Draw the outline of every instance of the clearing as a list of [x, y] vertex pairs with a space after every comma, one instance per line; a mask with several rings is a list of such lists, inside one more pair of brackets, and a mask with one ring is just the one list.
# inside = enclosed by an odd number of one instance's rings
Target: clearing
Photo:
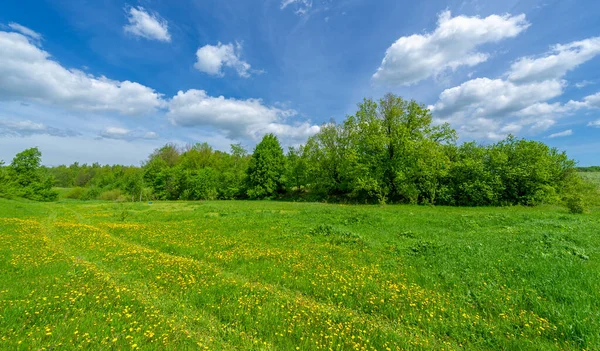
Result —
[[560, 207], [455, 208], [399, 205], [383, 206], [351, 206], [311, 203], [222, 201], [137, 203], [79, 202], [36, 203], [0, 199], [0, 349], [125, 349], [298, 350], [499, 349], [600, 349], [600, 210], [583, 215], [572, 215]]

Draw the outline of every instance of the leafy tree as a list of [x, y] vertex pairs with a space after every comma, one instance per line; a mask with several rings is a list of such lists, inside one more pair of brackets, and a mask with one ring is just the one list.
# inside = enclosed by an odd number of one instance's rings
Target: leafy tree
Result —
[[14, 157], [10, 167], [11, 167], [15, 176], [14, 180], [20, 187], [26, 187], [34, 182], [38, 181], [41, 162], [41, 153], [37, 147], [27, 149], [19, 153]]
[[16, 195], [22, 197], [38, 201], [52, 201], [56, 199], [59, 194], [52, 190], [53, 180], [47, 172], [41, 165], [41, 153], [37, 147], [34, 147], [23, 151], [17, 154], [12, 161], [10, 168], [10, 175], [12, 179], [11, 183], [14, 188]]
[[499, 204], [500, 195], [503, 190], [502, 180], [497, 172], [494, 172], [490, 163], [489, 148], [477, 145], [474, 141], [464, 144], [457, 148], [449, 149], [447, 152], [452, 161], [447, 179], [450, 196], [442, 202], [449, 205], [470, 206], [487, 206]]
[[306, 158], [303, 151], [304, 147], [301, 146], [297, 148], [293, 147], [289, 148], [286, 158], [287, 158], [286, 165], [286, 179], [288, 183], [287, 187], [290, 189], [293, 189], [299, 192], [307, 185], [307, 171], [308, 167]]
[[143, 165], [144, 172], [143, 179], [144, 183], [151, 187], [156, 197], [163, 200], [177, 200], [179, 196], [176, 179], [176, 173], [173, 169], [180, 160], [180, 152], [176, 145], [172, 144], [166, 144], [166, 145], [154, 151]]
[[365, 99], [359, 104], [356, 113], [347, 117], [343, 123], [331, 122], [321, 126], [321, 131], [308, 139], [305, 145], [290, 148], [285, 157], [277, 138], [271, 134], [264, 137], [250, 156], [240, 144], [232, 145], [229, 153], [216, 150], [206, 143], [198, 143], [181, 148], [170, 143], [154, 151], [140, 167], [88, 165], [76, 163], [47, 170], [41, 165], [39, 149], [29, 149], [18, 155], [9, 167], [0, 167], [0, 194], [42, 199], [52, 184], [48, 172], [55, 176], [57, 185], [84, 187], [74, 189], [72, 197], [86, 199], [104, 198], [111, 199], [127, 194], [132, 200], [151, 197], [166, 200], [236, 199], [245, 198], [273, 198], [287, 190], [309, 199], [376, 203], [396, 202], [469, 206], [534, 205], [545, 203], [564, 203], [578, 210], [590, 200], [582, 195], [586, 189], [576, 172], [575, 163], [562, 153], [541, 143], [511, 137], [491, 145], [468, 143], [456, 146], [456, 132], [448, 124], [434, 125], [430, 112], [424, 106], [389, 93], [379, 100]]
[[139, 200], [142, 201], [142, 197], [144, 190], [144, 181], [143, 172], [139, 169], [131, 168], [124, 171], [122, 176], [123, 180], [121, 186], [131, 197], [133, 201]]
[[308, 181], [311, 185], [312, 190], [317, 194], [324, 196], [338, 196], [348, 193], [348, 172], [344, 169], [347, 164], [347, 160], [345, 147], [347, 140], [343, 126], [331, 122], [322, 126], [320, 132], [309, 138], [304, 148], [303, 156], [307, 161], [308, 165], [307, 172], [310, 175]]
[[312, 176], [311, 183], [316, 191], [339, 196], [349, 196], [359, 201], [374, 201], [385, 202], [389, 199], [393, 201], [434, 203], [438, 195], [446, 193], [442, 179], [447, 172], [449, 161], [444, 151], [445, 145], [452, 144], [455, 139], [455, 132], [447, 125], [433, 126], [431, 116], [428, 110], [414, 101], [407, 101], [395, 95], [389, 94], [377, 102], [366, 98], [358, 107], [358, 111], [341, 125], [331, 123], [324, 126], [318, 134], [310, 138], [305, 149], [311, 168], [309, 172]]
[[251, 199], [271, 198], [283, 192], [285, 181], [284, 177], [285, 167], [285, 157], [278, 139], [274, 134], [267, 134], [256, 147], [250, 160], [247, 172], [248, 178], [248, 187], [247, 194]]
[[511, 136], [496, 144], [491, 147], [491, 167], [500, 174], [504, 190], [501, 194], [500, 199], [501, 204], [511, 204], [534, 205], [546, 202], [555, 202], [562, 189], [572, 178], [575, 173], [575, 162], [569, 159], [564, 152], [560, 153], [557, 149], [551, 148], [540, 142], [523, 140]]
[[211, 200], [217, 198], [217, 179], [215, 170], [209, 167], [207, 168], [202, 168], [196, 171], [184, 170], [180, 173], [179, 184], [179, 190], [181, 188], [180, 199], [187, 200]]
[[220, 165], [218, 193], [219, 198], [224, 199], [229, 199], [242, 198], [246, 196], [246, 173], [250, 159], [250, 157], [244, 147], [240, 144], [231, 144], [231, 154], [226, 154], [222, 157]]

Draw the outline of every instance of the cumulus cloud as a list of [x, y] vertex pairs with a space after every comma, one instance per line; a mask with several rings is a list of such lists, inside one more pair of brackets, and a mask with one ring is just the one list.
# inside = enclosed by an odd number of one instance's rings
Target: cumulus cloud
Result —
[[500, 79], [478, 78], [466, 82], [456, 87], [445, 90], [441, 93], [438, 102], [430, 108], [437, 116], [444, 117], [456, 114], [465, 114], [476, 117], [500, 117], [516, 113], [523, 110], [530, 109], [537, 103], [549, 100], [562, 94], [564, 83], [552, 80], [519, 85]]
[[600, 128], [600, 119], [598, 120], [589, 122], [587, 126], [592, 127]]
[[42, 35], [27, 27], [21, 25], [17, 23], [12, 22], [8, 24], [9, 28], [26, 36], [39, 43], [42, 39]]
[[567, 130], [560, 132], [549, 135], [548, 138], [553, 138], [569, 136], [573, 135], [573, 131], [570, 129], [568, 130]]
[[527, 57], [521, 58], [512, 64], [508, 74], [507, 72], [508, 79], [514, 82], [528, 82], [562, 78], [569, 71], [573, 69], [600, 54], [600, 37], [595, 37], [573, 42], [563, 45], [559, 44], [552, 47], [550, 51], [538, 58]]
[[251, 70], [251, 65], [241, 59], [242, 44], [238, 43], [234, 44], [230, 43], [225, 45], [219, 42], [216, 46], [210, 45], [206, 45], [198, 49], [196, 53], [197, 59], [194, 67], [200, 71], [208, 74], [222, 77], [224, 74], [222, 70], [223, 67], [228, 67], [236, 70], [239, 76], [246, 78], [250, 77], [251, 72], [257, 72]]
[[30, 120], [18, 120], [0, 119], [0, 135], [5, 137], [9, 136], [14, 137], [25, 137], [37, 134], [41, 134], [59, 137], [77, 136], [81, 133], [66, 129], [61, 129], [47, 126], [41, 123], [34, 122]]
[[154, 132], [143, 131], [137, 130], [130, 130], [125, 128], [117, 127], [107, 127], [98, 135], [102, 138], [121, 140], [129, 140], [142, 139], [151, 140], [158, 139], [158, 134]]
[[567, 113], [572, 110], [570, 106], [566, 106], [559, 103], [553, 103], [539, 102], [531, 105], [519, 111], [516, 115], [520, 117], [552, 116]]
[[567, 108], [575, 109], [584, 108], [592, 109], [596, 109], [600, 108], [600, 92], [595, 94], [587, 96], [582, 100], [584, 101], [569, 101], [566, 105]]
[[581, 101], [570, 101], [565, 104], [550, 101], [561, 96], [567, 84], [563, 78], [567, 72], [597, 55], [598, 38], [592, 38], [561, 45], [555, 45], [552, 51], [536, 59], [524, 57], [512, 64], [508, 72], [498, 79], [482, 78], [473, 79], [463, 83], [459, 86], [444, 90], [435, 104], [429, 107], [438, 122], [449, 122], [458, 126], [459, 132], [463, 131], [466, 137], [496, 139], [510, 133], [507, 129], [520, 130], [526, 128], [533, 133], [541, 132], [553, 126], [558, 118], [571, 114], [580, 109], [600, 108], [600, 93], [586, 97]]
[[319, 127], [308, 123], [290, 124], [284, 122], [287, 118], [296, 115], [296, 111], [288, 109], [286, 110], [264, 105], [260, 99], [249, 99], [245, 100], [229, 99], [222, 96], [216, 97], [209, 96], [205, 91], [192, 89], [185, 92], [180, 91], [174, 96], [169, 105], [168, 117], [173, 124], [186, 127], [203, 126], [210, 126], [226, 132], [229, 138], [235, 139], [249, 137], [256, 140], [266, 133], [274, 133], [278, 135], [297, 139], [315, 134], [319, 131]]
[[105, 112], [115, 112], [128, 115], [136, 115], [153, 112], [164, 104], [161, 95], [150, 88], [135, 82], [111, 80], [103, 76], [97, 77], [75, 69], [68, 69], [51, 59], [50, 54], [32, 43], [26, 36], [18, 33], [0, 31], [0, 100], [25, 100], [55, 105], [68, 109], [77, 110]]
[[499, 140], [510, 134], [514, 134], [526, 128], [531, 132], [537, 132], [545, 130], [554, 125], [556, 116], [568, 112], [568, 108], [558, 103], [550, 104], [546, 102], [563, 94], [565, 83], [561, 81], [553, 80], [523, 84], [518, 84], [501, 79], [477, 78], [466, 82], [456, 87], [444, 90], [440, 95], [437, 103], [429, 107], [436, 119], [442, 122], [448, 122], [456, 126], [460, 135], [480, 139]]
[[374, 80], [390, 84], [405, 85], [413, 84], [449, 69], [454, 70], [462, 66], [474, 66], [489, 59], [489, 54], [476, 51], [477, 47], [486, 43], [497, 42], [507, 38], [515, 37], [529, 27], [524, 14], [515, 16], [505, 15], [491, 15], [485, 18], [461, 16], [451, 17], [450, 11], [445, 11], [440, 14], [437, 27], [434, 32], [422, 35], [417, 34], [400, 38], [388, 48], [381, 65], [373, 76]]
[[171, 36], [168, 30], [168, 22], [155, 13], [148, 13], [143, 7], [139, 6], [136, 8], [130, 6], [128, 13], [128, 24], [123, 27], [124, 31], [133, 35], [136, 36], [151, 40], [156, 40], [166, 42], [171, 42]]

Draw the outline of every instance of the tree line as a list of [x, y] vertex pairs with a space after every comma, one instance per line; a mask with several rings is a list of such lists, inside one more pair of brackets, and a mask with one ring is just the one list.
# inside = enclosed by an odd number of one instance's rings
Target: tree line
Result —
[[277, 136], [267, 134], [250, 154], [239, 144], [231, 146], [230, 152], [219, 151], [204, 143], [180, 147], [168, 144], [154, 151], [140, 167], [88, 165], [73, 164], [49, 168], [40, 167], [39, 157], [35, 162], [29, 157], [41, 156], [36, 148], [27, 150], [17, 156], [9, 166], [1, 167], [0, 177], [11, 179], [9, 188], [24, 189], [12, 193], [26, 198], [50, 200], [54, 198], [51, 185], [72, 189], [65, 196], [77, 199], [131, 200], [282, 199], [368, 203], [406, 203], [468, 206], [535, 205], [543, 203], [580, 202], [581, 181], [577, 174], [576, 163], [565, 154], [540, 142], [509, 137], [490, 146], [469, 142], [458, 145], [456, 132], [447, 124], [435, 125], [429, 112], [424, 105], [390, 94], [378, 100], [363, 99], [356, 112], [341, 123], [324, 124], [319, 133], [309, 138], [305, 144], [283, 150]]
[[577, 167], [577, 170], [580, 172], [600, 172], [600, 166], [590, 166], [586, 167]]

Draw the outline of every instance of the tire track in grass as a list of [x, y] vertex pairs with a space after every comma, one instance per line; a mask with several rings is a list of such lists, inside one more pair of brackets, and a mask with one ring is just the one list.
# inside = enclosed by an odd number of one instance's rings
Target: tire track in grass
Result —
[[[419, 334], [431, 338], [433, 344], [437, 343], [437, 349], [446, 346], [448, 342], [461, 343], [468, 343], [475, 345], [489, 343], [489, 335], [497, 332], [492, 316], [485, 317], [466, 309], [457, 309], [455, 301], [446, 296], [433, 293], [415, 284], [409, 284], [404, 281], [391, 281], [384, 277], [379, 280], [370, 281], [377, 285], [377, 289], [391, 291], [395, 290], [399, 294], [386, 296], [385, 301], [393, 302], [400, 294], [400, 299], [394, 302], [404, 302], [405, 308], [400, 313], [393, 307], [386, 310], [363, 310], [343, 305], [344, 311], [349, 311], [361, 317], [367, 316], [371, 319], [380, 323], [384, 322], [388, 327], [399, 329], [411, 328], [411, 332], [418, 330]], [[342, 312], [341, 300], [336, 304], [329, 300], [326, 295], [316, 295], [296, 289], [289, 289], [283, 285], [266, 282], [264, 286], [283, 292], [288, 292], [288, 296], [294, 294], [309, 298], [311, 302], [328, 306], [333, 306]], [[183, 254], [176, 256], [210, 264], [221, 272], [246, 281], [252, 281], [249, 277], [224, 269], [217, 263]], [[524, 311], [519, 311], [514, 317], [516, 326], [521, 322], [519, 318], [533, 319], [536, 324], [551, 332], [551, 326], [548, 321]], [[160, 248], [159, 242], [153, 241], [141, 244], [139, 240], [147, 236], [143, 235], [133, 238], [126, 235], [118, 234], [118, 239], [136, 243], [145, 247], [158, 247], [159, 251], [170, 255], [174, 255], [171, 249], [169, 253], [164, 252], [169, 248]], [[101, 227], [113, 228], [117, 227], [149, 230], [151, 227], [142, 225], [99, 223]], [[465, 339], [461, 337], [451, 336], [456, 328], [469, 328], [474, 333], [472, 338]], [[362, 281], [368, 280], [377, 275], [378, 267], [365, 267], [368, 272], [368, 276], [358, 279]], [[384, 303], [373, 296], [363, 296], [365, 303]], [[351, 279], [358, 277], [347, 270], [346, 274], [339, 273]], [[353, 269], [353, 273], [359, 273], [360, 269]], [[431, 320], [432, 324], [420, 323]], [[507, 315], [503, 312], [501, 318], [513, 318], [502, 316]], [[542, 343], [549, 340], [537, 339]], [[314, 292], [325, 290], [316, 288]], [[534, 325], [531, 321], [522, 322]], [[447, 299], [440, 302], [439, 297]]]
[[[14, 234], [10, 246], [12, 258], [10, 264], [21, 271], [23, 280], [7, 282], [5, 293], [0, 300], [0, 311], [6, 322], [0, 328], [3, 337], [0, 343], [2, 349], [42, 349], [65, 348], [119, 349], [143, 347], [147, 349], [162, 349], [165, 343], [174, 342], [184, 349], [190, 347], [186, 336], [165, 328], [171, 322], [159, 314], [156, 309], [148, 306], [143, 299], [138, 299], [106, 276], [97, 274], [86, 265], [69, 254], [48, 237], [48, 228], [43, 222], [15, 219], [11, 221], [1, 220], [0, 227], [8, 227]], [[143, 320], [137, 321], [138, 316], [142, 316]]]
[[[309, 306], [315, 311], [319, 311], [324, 314], [337, 314], [343, 316], [347, 316], [343, 323], [349, 323], [353, 325], [369, 324], [376, 326], [369, 330], [382, 333], [382, 339], [387, 339], [396, 341], [405, 348], [412, 348], [420, 346], [427, 348], [431, 348], [440, 349], [449, 344], [463, 339], [453, 339], [448, 336], [441, 340], [438, 339], [438, 335], [443, 335], [446, 333], [439, 334], [440, 330], [431, 329], [431, 325], [424, 324], [420, 327], [421, 323], [400, 320], [388, 319], [386, 320], [385, 316], [376, 312], [365, 313], [349, 308], [339, 306], [323, 300], [323, 297], [304, 294], [298, 290], [291, 290], [283, 286], [266, 283], [256, 282], [245, 276], [241, 276], [237, 273], [227, 270], [215, 263], [210, 262], [205, 259], [192, 258], [186, 255], [177, 255], [163, 251], [166, 249], [156, 249], [156, 245], [148, 246], [149, 242], [141, 245], [139, 241], [142, 237], [132, 242], [129, 236], [125, 240], [122, 235], [116, 237], [109, 231], [105, 231], [100, 228], [91, 226], [92, 230], [100, 231], [116, 240], [121, 240], [121, 244], [125, 246], [135, 245], [141, 250], [150, 250], [145, 253], [151, 252], [155, 254], [162, 253], [166, 259], [160, 266], [164, 269], [164, 265], [168, 265], [168, 259], [182, 260], [182, 265], [188, 268], [184, 270], [198, 266], [203, 267], [211, 266], [213, 275], [220, 277], [221, 281], [217, 284], [232, 290], [232, 294], [236, 296], [243, 295], [240, 291], [240, 286], [269, 292], [268, 297], [274, 300], [287, 302], [280, 306], [283, 308], [293, 304], [292, 309], [297, 309], [298, 306]], [[220, 320], [229, 325], [232, 323], [243, 329], [248, 327], [243, 323], [234, 324], [236, 316], [224, 314], [213, 306], [207, 309]], [[268, 328], [263, 328], [259, 330], [262, 335], [279, 346], [281, 342], [277, 343], [278, 338], [270, 337]], [[236, 303], [235, 298], [218, 301], [214, 300], [207, 302], [214, 304], [231, 305]], [[172, 284], [176, 284], [182, 281], [175, 277], [162, 276], [163, 280]], [[428, 316], [423, 315], [424, 310], [420, 309], [426, 307], [422, 305], [412, 309], [424, 318]], [[474, 320], [461, 321], [468, 322], [467, 327], [472, 323], [477, 323], [486, 322], [478, 316], [472, 316], [478, 318]], [[140, 277], [140, 281], [152, 281], [157, 282], [153, 275]], [[153, 228], [146, 226], [133, 224], [121, 225], [130, 229], [135, 229], [136, 226], [148, 228]], [[464, 340], [474, 345], [478, 344], [480, 339], [472, 339], [470, 340]], [[417, 345], [406, 342], [406, 339], [417, 340]], [[409, 287], [417, 289], [417, 295], [423, 289], [417, 286]], [[171, 287], [163, 284], [162, 288], [166, 290], [172, 290]], [[411, 329], [407, 331], [403, 329], [404, 335], [397, 331], [407, 327]], [[201, 300], [196, 305], [207, 304], [206, 300]], [[186, 296], [187, 301], [194, 300], [194, 296]], [[212, 290], [213, 295], [219, 296], [222, 295]], [[301, 299], [293, 299], [298, 295]], [[389, 334], [384, 331], [391, 330]], [[430, 328], [426, 330], [421, 328]], [[455, 318], [454, 322], [458, 322]], [[272, 314], [277, 316], [277, 313]]]
[[[69, 258], [75, 265], [84, 267], [93, 273], [95, 278], [108, 283], [119, 291], [132, 295], [136, 301], [152, 310], [160, 310], [161, 318], [184, 338], [192, 338], [197, 345], [207, 349], [216, 350], [226, 350], [235, 348], [222, 338], [215, 338], [210, 335], [217, 335], [214, 326], [218, 324], [215, 319], [198, 310], [192, 309], [171, 299], [165, 294], [157, 294], [149, 289], [146, 284], [136, 284], [132, 286], [127, 280], [117, 277], [123, 272], [111, 271], [105, 264], [91, 261], [82, 256], [80, 251], [68, 251], [64, 241], [56, 240], [60, 235], [57, 230], [56, 212], [46, 219], [43, 227], [49, 244]], [[80, 214], [71, 210], [79, 220], [83, 218]], [[204, 335], [201, 331], [212, 331], [209, 335]], [[251, 345], [242, 345], [246, 349], [251, 349]]]
[[[251, 291], [260, 290], [273, 293], [268, 295], [273, 295], [286, 303], [281, 306], [292, 305], [306, 306], [325, 315], [336, 315], [343, 320], [351, 320], [345, 324], [356, 324], [364, 328], [368, 325], [375, 326], [376, 330], [390, 340], [399, 339], [425, 340], [427, 344], [442, 346], [442, 342], [437, 340], [432, 336], [420, 335], [426, 333], [416, 328], [406, 334], [400, 327], [405, 327], [396, 322], [379, 318], [375, 315], [369, 315], [336, 305], [319, 301], [295, 291], [273, 285], [250, 281], [245, 277], [223, 270], [212, 263], [195, 259], [170, 254], [119, 238], [113, 236], [99, 228], [86, 225], [87, 229], [100, 233], [103, 238], [114, 241], [124, 247], [129, 247], [133, 248], [132, 254], [142, 253], [146, 255], [157, 255], [153, 258], [159, 261], [163, 267], [176, 262], [188, 269], [198, 270], [202, 267], [210, 269], [210, 273], [204, 274], [208, 276], [212, 275], [222, 278], [221, 285], [229, 284], [231, 289], [242, 287]], [[142, 276], [140, 280], [146, 281], [155, 278], [150, 275]], [[231, 323], [231, 318], [224, 319], [221, 314], [218, 318], [226, 323]], [[276, 341], [280, 338], [269, 337], [270, 340]], [[354, 337], [364, 338], [361, 334]], [[149, 261], [147, 267], [153, 265]], [[228, 302], [236, 304], [233, 300]], [[212, 301], [213, 304], [219, 301]], [[405, 347], [410, 346], [405, 343]]]

